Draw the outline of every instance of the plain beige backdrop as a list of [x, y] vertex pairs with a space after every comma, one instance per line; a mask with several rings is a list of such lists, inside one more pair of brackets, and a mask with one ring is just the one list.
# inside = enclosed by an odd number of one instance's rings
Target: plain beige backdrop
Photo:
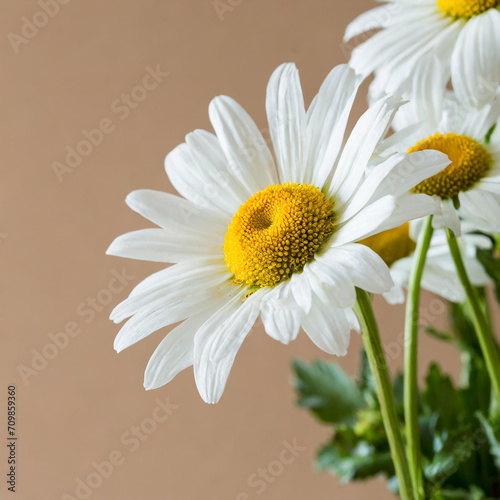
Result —
[[[194, 128], [210, 128], [207, 111], [210, 99], [219, 93], [233, 96], [250, 112], [261, 128], [266, 128], [264, 100], [267, 81], [274, 68], [284, 61], [297, 62], [308, 103], [333, 65], [346, 62], [347, 50], [340, 45], [344, 27], [357, 15], [376, 4], [369, 0], [118, 0], [68, 0], [45, 17], [38, 1], [1, 0], [1, 151], [0, 214], [1, 335], [0, 440], [6, 437], [6, 386], [16, 384], [18, 395], [18, 492], [9, 494], [4, 478], [0, 485], [0, 499], [49, 500], [76, 497], [77, 482], [91, 477], [91, 500], [125, 500], [362, 499], [392, 499], [381, 479], [359, 485], [340, 485], [337, 478], [312, 470], [314, 452], [330, 433], [296, 405], [289, 364], [294, 357], [326, 357], [303, 336], [287, 347], [265, 336], [261, 328], [255, 328], [237, 357], [224, 396], [217, 406], [204, 405], [196, 390], [190, 368], [165, 387], [148, 393], [143, 389], [142, 378], [147, 361], [167, 329], [116, 355], [112, 342], [119, 328], [107, 319], [112, 307], [127, 296], [133, 285], [162, 266], [106, 256], [105, 251], [114, 236], [149, 225], [125, 206], [124, 199], [128, 192], [141, 188], [173, 191], [163, 169], [164, 156]], [[375, 302], [392, 371], [402, 364], [400, 337], [403, 310]], [[294, 441], [303, 449], [264, 489], [251, 480], [260, 468], [275, 467], [285, 445]], [[80, 148], [87, 156], [70, 171], [60, 172], [70, 148], [76, 148], [85, 134], [100, 125], [108, 131], [90, 151]], [[438, 357], [453, 371], [457, 353], [422, 336], [421, 369]], [[426, 318], [443, 322], [443, 303], [426, 295], [424, 306]], [[358, 364], [359, 338], [353, 334], [351, 352], [339, 362], [353, 374]], [[109, 460], [110, 453], [121, 457], [121, 463], [99, 480], [93, 464]], [[176, 405], [166, 421], [159, 422], [158, 400]], [[145, 80], [149, 90], [138, 89], [147, 73], [158, 70], [169, 75]], [[0, 456], [1, 478], [7, 473], [7, 448]], [[58, 335], [60, 347], [53, 348], [55, 336], [66, 328], [76, 336]], [[135, 427], [143, 428], [142, 441], [130, 440]], [[120, 100], [132, 92], [138, 101], [125, 106]], [[359, 115], [366, 102], [362, 94], [354, 108]], [[111, 278], [117, 273], [126, 275], [121, 286]]]

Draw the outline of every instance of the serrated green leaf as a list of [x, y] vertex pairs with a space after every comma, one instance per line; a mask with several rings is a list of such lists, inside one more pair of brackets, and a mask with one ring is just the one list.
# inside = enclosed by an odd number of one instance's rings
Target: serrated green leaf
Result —
[[495, 420], [493, 425], [482, 413], [478, 412], [477, 417], [481, 423], [489, 443], [490, 448], [490, 452], [494, 460], [496, 466], [500, 471], [500, 420], [498, 419]]
[[317, 458], [317, 466], [322, 471], [327, 471], [336, 475], [341, 481], [346, 482], [352, 480], [361, 480], [376, 476], [383, 474], [391, 478], [394, 474], [394, 468], [390, 452], [389, 451], [379, 452], [372, 446], [365, 442], [360, 442], [354, 449], [347, 451], [343, 451], [339, 447], [329, 444], [323, 447], [319, 452]]
[[483, 491], [476, 486], [472, 486], [469, 491], [462, 489], [446, 489], [440, 490], [433, 494], [430, 500], [488, 500]]
[[298, 404], [303, 407], [308, 409], [321, 420], [328, 423], [338, 423], [354, 418], [357, 411], [367, 405], [361, 391], [350, 376], [336, 363], [328, 363], [321, 360], [314, 361], [310, 364], [304, 361], [294, 360], [294, 368], [296, 376], [295, 386], [299, 395]]
[[457, 417], [461, 409], [461, 395], [454, 386], [449, 376], [442, 374], [440, 367], [435, 362], [430, 365], [426, 380], [426, 389], [422, 395], [422, 402], [424, 410], [427, 414], [435, 414], [439, 415], [438, 429], [451, 429], [456, 425]]

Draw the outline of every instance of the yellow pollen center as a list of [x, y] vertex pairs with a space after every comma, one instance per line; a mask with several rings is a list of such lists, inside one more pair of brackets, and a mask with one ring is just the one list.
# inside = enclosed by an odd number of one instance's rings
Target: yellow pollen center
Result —
[[467, 136], [450, 133], [443, 135], [438, 133], [418, 143], [407, 151], [409, 153], [429, 149], [441, 151], [453, 162], [437, 174], [425, 180], [413, 188], [413, 192], [437, 196], [446, 199], [455, 197], [459, 192], [468, 190], [479, 180], [483, 177], [490, 167], [492, 162], [491, 157], [486, 148], [473, 139]]
[[409, 231], [409, 223], [406, 223], [401, 226], [393, 229], [387, 230], [367, 238], [359, 242], [375, 251], [384, 261], [389, 267], [398, 260], [412, 255], [416, 247], [415, 242], [410, 238]]
[[437, 5], [440, 11], [453, 18], [462, 18], [469, 19], [499, 5], [500, 1], [498, 0], [437, 0]]
[[237, 211], [228, 227], [224, 242], [224, 251], [226, 264], [235, 277], [235, 283], [244, 284], [254, 287], [272, 287], [293, 274], [302, 270], [305, 264], [310, 260], [333, 231], [335, 223], [333, 204], [317, 187], [305, 184], [288, 183], [281, 185], [272, 185], [250, 197]]

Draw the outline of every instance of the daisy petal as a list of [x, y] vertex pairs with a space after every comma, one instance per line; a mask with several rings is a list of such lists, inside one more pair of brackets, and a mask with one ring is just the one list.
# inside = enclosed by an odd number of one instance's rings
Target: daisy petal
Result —
[[307, 112], [307, 147], [308, 157], [307, 162], [309, 174], [306, 182], [322, 187], [329, 177], [335, 165], [343, 143], [347, 121], [359, 86], [360, 81], [356, 76], [354, 70], [347, 65], [339, 65], [332, 69], [326, 78], [313, 102]]
[[403, 102], [391, 96], [387, 96], [376, 103], [367, 110], [357, 122], [343, 150], [329, 190], [329, 195], [334, 197], [342, 203], [346, 203], [355, 191], [364, 173], [366, 167], [378, 144], [386, 135], [396, 111]]
[[117, 237], [106, 251], [107, 254], [122, 257], [155, 262], [174, 263], [191, 258], [203, 257], [210, 258], [216, 258], [221, 256], [220, 245], [207, 246], [207, 242], [203, 240], [202, 236], [178, 233], [157, 228], [149, 228], [126, 233]]
[[348, 272], [354, 286], [365, 290], [372, 293], [383, 293], [388, 291], [394, 284], [389, 269], [379, 255], [365, 245], [353, 243], [336, 248], [332, 248], [321, 257], [321, 259], [331, 263], [330, 267], [339, 266], [344, 267]]
[[284, 296], [288, 284], [282, 283], [273, 289], [262, 302], [261, 307], [261, 317], [267, 334], [274, 339], [285, 344], [287, 344], [295, 339], [299, 333], [301, 315], [298, 307], [290, 307], [285, 303]]
[[205, 322], [195, 335], [194, 344], [194, 369], [196, 384], [200, 394], [204, 401], [212, 404], [218, 402], [223, 392], [236, 355], [244, 339], [253, 325], [258, 315], [258, 308], [248, 299], [242, 304], [243, 292], [236, 295]]
[[227, 216], [231, 217], [246, 198], [241, 186], [232, 174], [218, 140], [214, 135], [204, 131], [198, 130], [186, 135], [186, 143], [181, 144], [169, 153], [165, 159], [165, 169], [170, 180], [175, 189], [184, 197], [199, 206], [212, 208], [221, 212]]
[[277, 182], [274, 163], [271, 153], [261, 133], [254, 122], [244, 109], [234, 100], [226, 96], [219, 96], [210, 102], [209, 111], [210, 119], [227, 159], [228, 164], [233, 174], [246, 189], [246, 198], [269, 185]]
[[386, 196], [365, 207], [349, 220], [333, 234], [329, 242], [330, 246], [337, 247], [349, 243], [357, 241], [377, 232], [379, 232], [378, 228], [392, 215], [397, 205], [397, 200], [392, 196]]
[[177, 300], [172, 301], [168, 304], [162, 305], [152, 308], [148, 307], [143, 309], [126, 322], [117, 335], [114, 344], [114, 348], [119, 352], [125, 349], [148, 336], [153, 332], [177, 322], [182, 321], [191, 316], [194, 311], [201, 312], [208, 309], [213, 309], [221, 304], [232, 291], [232, 287], [229, 285], [223, 290], [218, 291], [210, 290], [200, 290], [185, 297], [181, 297]]
[[187, 299], [194, 294], [204, 293], [208, 289], [219, 287], [230, 280], [231, 274], [223, 261], [210, 261], [202, 259], [192, 259], [171, 266], [150, 276], [134, 288], [128, 298], [115, 307], [109, 318], [117, 323], [145, 309], [153, 309], [158, 306], [167, 307], [181, 300]]
[[186, 320], [169, 332], [159, 345], [150, 359], [145, 372], [144, 386], [146, 390], [156, 389], [168, 383], [180, 372], [193, 364], [194, 356], [193, 352], [194, 348], [194, 337], [197, 330], [207, 320], [207, 314], [202, 314], [193, 316]]
[[222, 217], [219, 213], [206, 208], [202, 208], [183, 198], [167, 193], [146, 189], [131, 192], [127, 197], [126, 202], [130, 208], [152, 222], [163, 228], [186, 233], [203, 234], [205, 238], [212, 238], [223, 239], [227, 226], [227, 218]]
[[302, 327], [311, 340], [321, 349], [327, 353], [339, 356], [343, 356], [347, 353], [350, 337], [350, 327], [349, 322], [343, 309], [335, 308], [325, 306], [320, 300], [313, 303], [310, 313], [302, 319]]
[[344, 43], [359, 35], [367, 31], [388, 26], [393, 18], [393, 14], [394, 6], [390, 4], [371, 9], [363, 13], [355, 19], [347, 26], [343, 39]]
[[458, 38], [452, 57], [451, 69], [452, 75], [452, 81], [459, 100], [473, 107], [478, 107], [492, 100], [497, 91], [500, 80], [500, 11], [492, 8], [480, 15], [473, 17], [467, 22]]
[[278, 171], [281, 182], [303, 182], [305, 173], [303, 162], [305, 156], [303, 140], [305, 136], [306, 116], [303, 97], [297, 68], [291, 62], [278, 67], [271, 76], [267, 89], [266, 104], [266, 109], [271, 136], [276, 156]]

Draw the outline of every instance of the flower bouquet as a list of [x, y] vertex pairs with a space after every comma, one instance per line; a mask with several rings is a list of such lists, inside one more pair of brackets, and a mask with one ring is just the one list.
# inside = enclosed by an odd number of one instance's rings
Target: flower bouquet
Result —
[[[332, 438], [318, 451], [317, 466], [349, 482], [385, 474], [389, 488], [403, 499], [500, 499], [500, 356], [490, 313], [491, 304], [500, 298], [500, 261], [496, 255], [500, 225], [500, 16], [498, 0], [393, 0], [361, 15], [346, 28], [345, 41], [354, 45], [349, 63], [333, 67], [309, 106], [305, 105], [296, 65], [284, 63], [273, 72], [266, 90], [267, 129], [262, 131], [235, 100], [221, 95], [210, 103], [209, 116], [215, 133], [196, 129], [165, 158], [166, 173], [180, 196], [151, 190], [134, 191], [126, 198], [129, 206], [157, 226], [118, 236], [108, 249], [110, 255], [173, 264], [143, 280], [110, 315], [115, 323], [127, 320], [115, 339], [116, 351], [125, 349], [159, 329], [178, 323], [157, 347], [146, 369], [144, 387], [153, 390], [171, 381], [179, 372], [193, 365], [197, 389], [206, 403], [216, 403], [221, 397], [238, 349], [260, 316], [267, 335], [287, 345], [302, 331], [322, 350], [333, 356], [346, 356], [352, 331], [361, 332], [364, 347], [360, 375], [355, 381], [333, 361], [294, 362], [295, 382], [300, 404], [332, 429]], [[403, 373], [391, 380], [379, 328], [372, 306], [372, 294], [382, 294], [389, 303], [406, 303]], [[459, 349], [463, 366], [460, 382], [456, 383], [435, 364], [430, 365], [422, 388], [417, 385], [418, 340], [426, 333]], [[419, 303], [422, 288], [439, 295], [450, 303], [450, 332], [431, 327], [419, 332]], [[348, 134], [347, 123], [361, 83], [372, 74], [367, 109]]]

